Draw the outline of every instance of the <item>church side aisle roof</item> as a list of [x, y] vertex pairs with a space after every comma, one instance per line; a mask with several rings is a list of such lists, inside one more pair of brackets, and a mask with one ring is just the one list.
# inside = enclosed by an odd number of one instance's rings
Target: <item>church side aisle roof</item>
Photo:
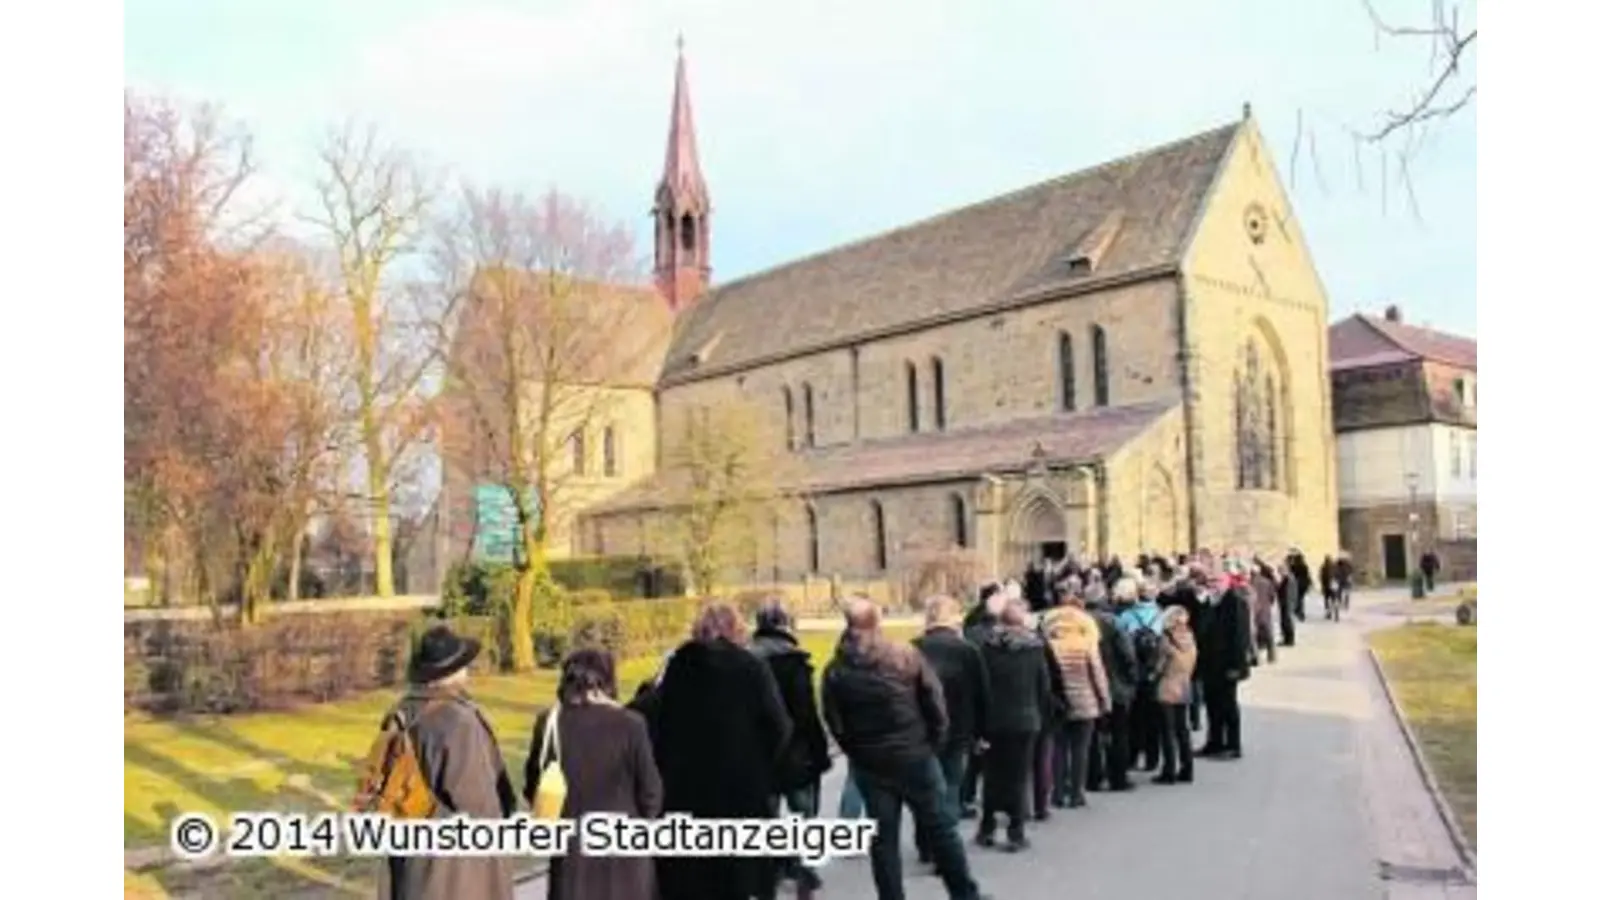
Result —
[[[1015, 473], [1041, 461], [1051, 465], [1086, 463], [1104, 459], [1132, 441], [1178, 405], [1175, 399], [1084, 411], [1073, 414], [1032, 417], [984, 427], [915, 433], [800, 452], [799, 484], [786, 486], [807, 495], [915, 483], [935, 483], [992, 474]], [[665, 481], [672, 473], [661, 473], [586, 511], [590, 515], [653, 508], [668, 494]]]
[[[956, 210], [716, 287], [683, 314], [663, 372], [663, 385], [735, 370], [766, 360], [966, 312], [1075, 283], [1085, 288], [1179, 262], [1187, 238], [1240, 123], [1226, 126]], [[1116, 224], [1089, 272], [1072, 271], [1066, 263], [1094, 235], [1107, 229], [1108, 221]], [[715, 339], [718, 352], [697, 361], [696, 355]]]

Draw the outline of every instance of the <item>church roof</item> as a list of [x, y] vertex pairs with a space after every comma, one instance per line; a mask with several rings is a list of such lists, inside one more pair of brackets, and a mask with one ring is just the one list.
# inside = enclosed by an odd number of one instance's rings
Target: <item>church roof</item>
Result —
[[695, 380], [951, 317], [970, 315], [1066, 290], [1089, 290], [1177, 265], [1239, 123], [1233, 124], [956, 210], [716, 287], [681, 314], [677, 335], [667, 355], [661, 383]]
[[[1021, 471], [1037, 463], [1060, 465], [1092, 462], [1110, 456], [1177, 406], [1176, 401], [1158, 401], [1115, 407], [1099, 408], [1072, 414], [1035, 417], [988, 426], [901, 435], [799, 452], [796, 483], [785, 486], [807, 495], [917, 483], [930, 483]], [[585, 511], [589, 515], [653, 508], [664, 496], [659, 474]]]
[[1329, 327], [1330, 368], [1335, 372], [1422, 360], [1427, 360], [1476, 371], [1476, 340], [1386, 318], [1357, 313]]

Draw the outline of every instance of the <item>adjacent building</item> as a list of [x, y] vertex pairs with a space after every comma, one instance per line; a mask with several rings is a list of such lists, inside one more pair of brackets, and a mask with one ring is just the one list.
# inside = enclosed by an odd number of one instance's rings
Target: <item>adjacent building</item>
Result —
[[1331, 326], [1328, 340], [1339, 475], [1339, 538], [1365, 581], [1404, 579], [1430, 548], [1440, 556], [1444, 578], [1475, 578], [1477, 454], [1476, 429], [1476, 341], [1406, 323], [1399, 308], [1391, 305], [1381, 316], [1356, 314]]

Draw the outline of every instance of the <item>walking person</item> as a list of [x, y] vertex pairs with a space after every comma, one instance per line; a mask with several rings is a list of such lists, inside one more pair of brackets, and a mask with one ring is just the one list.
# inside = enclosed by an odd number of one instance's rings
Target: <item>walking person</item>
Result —
[[1256, 559], [1249, 573], [1248, 587], [1254, 626], [1253, 639], [1257, 662], [1263, 654], [1267, 663], [1276, 663], [1276, 648], [1274, 630], [1274, 613], [1278, 605], [1277, 581], [1269, 564]]
[[1440, 567], [1439, 557], [1431, 548], [1422, 555], [1420, 562], [1420, 568], [1423, 575], [1425, 592], [1430, 594], [1434, 591], [1437, 577]]
[[1207, 713], [1207, 736], [1199, 756], [1235, 759], [1242, 757], [1241, 718], [1238, 702], [1238, 684], [1250, 676], [1249, 658], [1252, 614], [1248, 587], [1237, 577], [1221, 576], [1211, 586], [1215, 598], [1208, 627], [1200, 637], [1197, 665], [1201, 674]]
[[[943, 744], [936, 753], [945, 784], [944, 802], [952, 822], [960, 819], [960, 788], [974, 750], [987, 732], [991, 689], [987, 668], [982, 653], [964, 638], [960, 630], [962, 615], [960, 604], [950, 596], [934, 596], [925, 603], [926, 631], [912, 642], [937, 676], [942, 690], [948, 725]], [[914, 836], [920, 862], [932, 863], [933, 856], [928, 835], [918, 827]]]
[[1160, 774], [1153, 781], [1158, 784], [1192, 783], [1193, 779], [1193, 759], [1192, 740], [1187, 721], [1187, 711], [1193, 676], [1198, 654], [1194, 636], [1190, 629], [1188, 612], [1182, 606], [1172, 606], [1164, 612], [1163, 640], [1165, 645], [1163, 669], [1157, 687], [1157, 699], [1160, 704], [1162, 757]]
[[[988, 582], [980, 588], [976, 603], [968, 613], [963, 623], [963, 633], [966, 640], [976, 647], [982, 645], [990, 631], [997, 625], [999, 613], [1005, 604], [1004, 588], [999, 582]], [[975, 743], [960, 786], [959, 795], [962, 819], [972, 819], [977, 817], [976, 803], [983, 765], [981, 757], [987, 749], [987, 744], [981, 741]]]
[[[746, 649], [746, 637], [739, 613], [726, 603], [714, 603], [704, 608], [695, 622], [692, 638], [674, 652], [656, 692], [658, 731], [657, 761], [663, 780], [664, 812], [719, 819], [772, 819], [771, 803], [779, 760], [794, 730], [769, 667]], [[662, 900], [743, 900], [766, 893], [775, 872], [769, 860], [749, 857], [669, 857], [656, 860]]]
[[1052, 704], [1056, 704], [1043, 641], [1026, 624], [1026, 605], [1020, 597], [1008, 597], [1000, 615], [1000, 622], [980, 647], [989, 674], [992, 702], [989, 710], [982, 810], [977, 837], [979, 846], [994, 846], [999, 816], [1004, 814], [1007, 826], [1005, 850], [1016, 853], [1028, 847], [1025, 830], [1029, 778], [1034, 763], [1034, 746]]
[[1277, 572], [1276, 598], [1278, 609], [1278, 619], [1281, 635], [1281, 645], [1286, 648], [1294, 647], [1296, 636], [1296, 618], [1303, 619], [1303, 599], [1299, 580], [1290, 569]]
[[[792, 630], [794, 620], [776, 597], [763, 605], [756, 613], [756, 630], [750, 643], [751, 652], [767, 664], [793, 726], [792, 735], [777, 765], [771, 811], [776, 817], [784, 804], [791, 813], [803, 818], [816, 818], [820, 799], [820, 779], [831, 767], [828, 740], [821, 721], [814, 685], [813, 668], [809, 652], [802, 648]], [[816, 872], [797, 858], [787, 858], [776, 864], [779, 874], [796, 882], [798, 900], [808, 900], [823, 884]], [[776, 890], [775, 880], [766, 886]]]
[[[569, 820], [593, 813], [612, 813], [635, 818], [656, 818], [661, 812], [662, 786], [654, 760], [649, 734], [642, 716], [617, 704], [614, 660], [608, 651], [582, 648], [563, 660], [556, 704], [536, 717], [525, 772], [525, 795], [531, 807], [548, 765], [557, 765], [565, 781], [566, 799], [560, 815]], [[573, 840], [564, 854], [551, 856], [546, 895], [550, 900], [632, 900], [655, 897], [657, 888], [654, 858], [638, 856], [583, 856], [579, 843]]]
[[1296, 582], [1294, 614], [1297, 621], [1304, 622], [1306, 618], [1305, 608], [1306, 598], [1313, 586], [1312, 575], [1305, 556], [1299, 547], [1291, 547], [1284, 566]]
[[1089, 776], [1089, 751], [1095, 725], [1112, 706], [1108, 678], [1100, 655], [1101, 639], [1097, 622], [1084, 608], [1081, 593], [1063, 590], [1063, 606], [1046, 615], [1044, 628], [1053, 663], [1059, 669], [1064, 690], [1065, 725], [1064, 732], [1067, 807], [1080, 808], [1087, 804], [1085, 793]]
[[[469, 817], [491, 819], [508, 818], [516, 809], [517, 799], [490, 723], [466, 692], [469, 666], [481, 650], [478, 640], [458, 636], [443, 625], [431, 628], [420, 639], [408, 665], [408, 690], [384, 717], [384, 735], [409, 733], [411, 752], [423, 779], [400, 805], [411, 806], [414, 800], [424, 801], [433, 818]], [[512, 859], [501, 857], [448, 857], [415, 855], [389, 857], [379, 871], [378, 897], [396, 900], [450, 900], [461, 897], [513, 900]], [[373, 811], [385, 812], [384, 801], [395, 800], [386, 771], [371, 771], [363, 785], [363, 795], [377, 801]]]
[[1348, 610], [1354, 577], [1354, 570], [1352, 561], [1347, 551], [1341, 551], [1334, 565], [1334, 580], [1336, 592], [1342, 609]]
[[905, 900], [900, 851], [901, 808], [910, 806], [914, 823], [922, 828], [936, 870], [952, 900], [973, 900], [980, 896], [945, 798], [946, 788], [935, 750], [944, 742], [948, 721], [938, 677], [916, 649], [890, 641], [881, 630], [881, 613], [872, 601], [858, 596], [846, 604], [846, 629], [822, 678], [823, 721], [852, 765], [869, 815], [877, 824], [869, 855], [878, 900]]

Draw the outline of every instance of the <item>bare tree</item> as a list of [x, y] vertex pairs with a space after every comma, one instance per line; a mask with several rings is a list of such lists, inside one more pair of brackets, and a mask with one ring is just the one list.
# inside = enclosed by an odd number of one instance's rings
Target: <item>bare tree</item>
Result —
[[318, 185], [322, 208], [312, 220], [323, 230], [337, 258], [338, 290], [351, 324], [352, 377], [373, 551], [376, 594], [390, 597], [394, 592], [393, 561], [393, 482], [402, 461], [426, 437], [432, 413], [426, 391], [433, 368], [432, 322], [444, 313], [425, 304], [434, 293], [408, 289], [400, 283], [397, 270], [414, 250], [433, 192], [419, 165], [406, 154], [382, 142], [374, 130], [347, 125], [329, 135], [319, 154], [323, 173]]
[[612, 415], [619, 385], [650, 385], [656, 373], [638, 371], [658, 356], [671, 326], [655, 295], [636, 286], [639, 266], [626, 228], [604, 221], [584, 205], [553, 191], [535, 199], [496, 190], [468, 190], [440, 225], [437, 258], [442, 282], [458, 310], [448, 344], [446, 401], [447, 459], [477, 485], [499, 485], [515, 506], [517, 584], [512, 607], [504, 611], [514, 668], [525, 671], [535, 663], [531, 631], [536, 614], [550, 615], [556, 598], [548, 567], [550, 540], [572, 523], [596, 472], [600, 425]]
[[1379, 124], [1363, 136], [1371, 142], [1381, 142], [1400, 131], [1431, 120], [1450, 117], [1472, 102], [1476, 92], [1476, 80], [1462, 70], [1468, 56], [1474, 49], [1478, 32], [1474, 21], [1463, 21], [1462, 4], [1431, 0], [1429, 20], [1423, 24], [1395, 24], [1380, 14], [1371, 0], [1361, 0], [1374, 28], [1375, 49], [1380, 49], [1385, 39], [1427, 44], [1430, 54], [1429, 81], [1413, 93], [1403, 105], [1385, 111]]
[[690, 409], [676, 426], [680, 434], [662, 436], [666, 445], [657, 484], [664, 516], [660, 521], [660, 540], [678, 548], [695, 592], [703, 594], [716, 590], [716, 582], [731, 566], [761, 555], [775, 540], [774, 532], [786, 521], [793, 521], [801, 502], [805, 466], [799, 457], [786, 450], [782, 427], [770, 413], [739, 399]]

